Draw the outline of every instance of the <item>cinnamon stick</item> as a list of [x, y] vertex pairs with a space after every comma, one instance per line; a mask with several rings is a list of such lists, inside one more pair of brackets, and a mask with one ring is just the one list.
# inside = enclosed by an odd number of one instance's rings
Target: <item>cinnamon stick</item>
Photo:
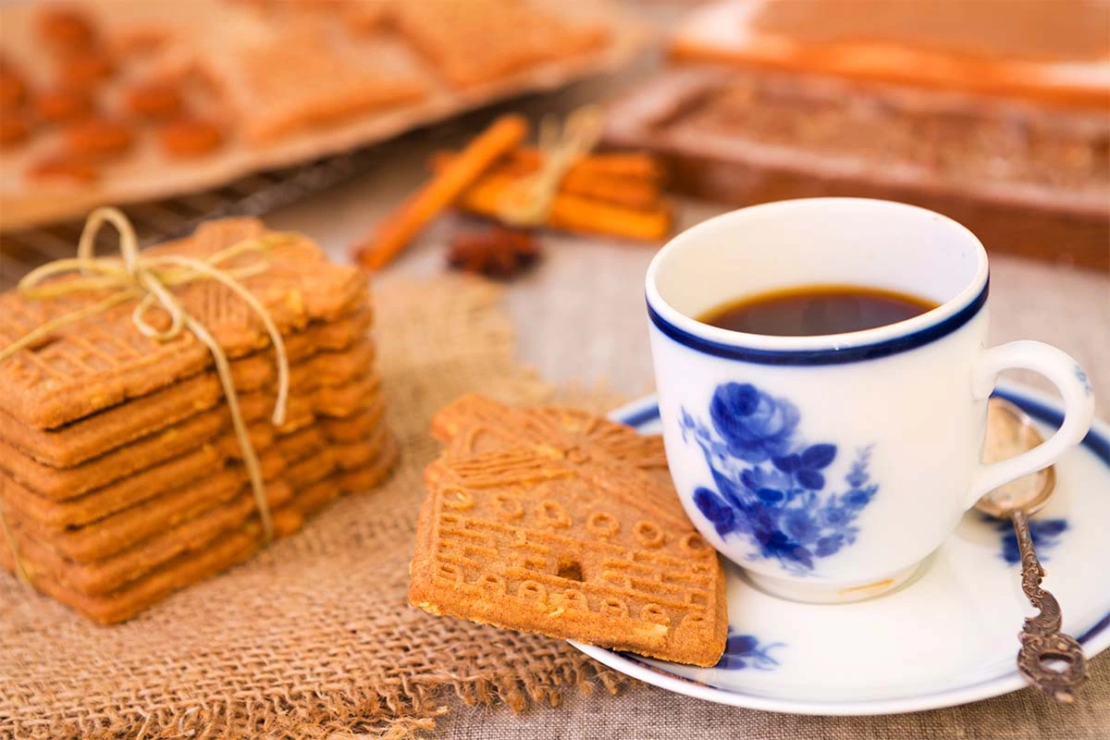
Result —
[[560, 186], [560, 192], [638, 210], [648, 210], [660, 208], [662, 195], [659, 186], [652, 181], [635, 178], [621, 178], [598, 175], [596, 176], [581, 172], [569, 172]]
[[[553, 229], [600, 234], [641, 241], [659, 242], [669, 234], [672, 221], [670, 210], [663, 205], [647, 210], [632, 209], [561, 192], [553, 200], [545, 225]], [[464, 192], [456, 204], [464, 210], [488, 217], [497, 218], [504, 194], [517, 181], [513, 177], [489, 173]]]
[[[664, 171], [662, 165], [653, 157], [646, 153], [591, 153], [572, 165], [567, 174], [585, 175], [608, 178], [618, 178], [649, 182], [660, 188], [664, 179]], [[502, 163], [503, 166], [519, 173], [529, 173], [538, 170], [542, 163], [544, 154], [537, 149], [529, 147], [520, 147], [507, 154]], [[429, 161], [430, 169], [434, 170], [457, 155], [457, 151], [441, 150], [433, 154]]]
[[[601, 176], [631, 178], [647, 180], [660, 184], [663, 178], [663, 169], [656, 159], [648, 154], [640, 152], [595, 153], [583, 158], [571, 168], [571, 172], [577, 170]], [[526, 166], [534, 169], [541, 166], [543, 155], [537, 148], [523, 147], [513, 151], [508, 159], [519, 166]]]
[[528, 134], [528, 123], [522, 116], [507, 115], [498, 119], [484, 132], [472, 141], [456, 158], [423, 187], [408, 199], [378, 227], [372, 239], [355, 247], [357, 260], [367, 269], [379, 270], [400, 254], [416, 235], [442, 211], [454, 203], [456, 199], [501, 157], [519, 146]]
[[[613, 176], [595, 168], [587, 158], [572, 166], [560, 184], [560, 192], [640, 210], [656, 209], [660, 204], [661, 192], [657, 178]], [[510, 156], [494, 166], [487, 174], [516, 178], [523, 177], [538, 170], [538, 166], [530, 166], [527, 161]], [[431, 158], [432, 169], [438, 173], [458, 156], [449, 152], [439, 152]]]

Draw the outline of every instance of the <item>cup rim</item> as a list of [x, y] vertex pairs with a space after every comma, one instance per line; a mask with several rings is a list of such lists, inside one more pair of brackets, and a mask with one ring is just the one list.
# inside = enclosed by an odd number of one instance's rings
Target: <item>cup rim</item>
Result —
[[[829, 197], [784, 200], [736, 209], [703, 221], [675, 236], [659, 250], [650, 263], [645, 278], [645, 291], [649, 317], [656, 327], [682, 344], [719, 356], [769, 364], [831, 364], [877, 358], [921, 346], [955, 331], [976, 315], [986, 301], [989, 290], [989, 267], [986, 251], [981, 242], [968, 228], [951, 218], [927, 209], [903, 203], [878, 199]], [[746, 217], [752, 213], [795, 209], [806, 204], [824, 204], [864, 204], [868, 207], [918, 212], [941, 220], [967, 238], [975, 251], [978, 262], [975, 275], [957, 295], [933, 309], [907, 320], [859, 331], [815, 336], [780, 336], [755, 334], [725, 329], [701, 322], [680, 312], [663, 299], [656, 285], [661, 264], [671, 254], [687, 247], [713, 226], [722, 222]]]

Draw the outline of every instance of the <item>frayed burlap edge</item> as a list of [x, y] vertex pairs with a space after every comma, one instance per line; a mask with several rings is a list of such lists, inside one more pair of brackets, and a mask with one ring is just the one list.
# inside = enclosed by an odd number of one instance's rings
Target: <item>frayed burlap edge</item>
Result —
[[483, 392], [515, 405], [560, 400], [602, 412], [621, 401], [612, 393], [578, 387], [560, 394], [514, 360], [514, 328], [500, 305], [503, 290], [489, 283], [459, 276], [421, 281], [393, 278], [377, 286], [377, 338], [390, 424], [403, 449], [402, 462], [390, 481], [374, 493], [342, 500], [291, 539], [279, 542], [243, 566], [179, 593], [131, 623], [109, 629], [89, 625], [64, 608], [28, 590], [4, 573], [0, 580], [0, 738], [337, 738], [376, 737], [398, 740], [431, 731], [454, 699], [470, 705], [503, 705], [518, 713], [535, 704], [558, 706], [566, 690], [616, 692], [626, 680], [560, 641], [427, 615], [406, 606], [407, 572], [424, 467], [440, 449], [427, 431], [434, 410], [463, 392]]

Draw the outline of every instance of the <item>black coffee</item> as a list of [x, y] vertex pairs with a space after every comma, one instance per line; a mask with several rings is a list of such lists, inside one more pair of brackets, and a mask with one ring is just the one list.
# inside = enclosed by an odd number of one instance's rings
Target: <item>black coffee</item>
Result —
[[915, 296], [892, 291], [848, 285], [813, 285], [780, 290], [744, 297], [718, 306], [700, 316], [699, 321], [724, 329], [755, 334], [785, 336], [815, 336], [859, 331], [891, 324], [915, 317], [938, 306], [935, 302]]

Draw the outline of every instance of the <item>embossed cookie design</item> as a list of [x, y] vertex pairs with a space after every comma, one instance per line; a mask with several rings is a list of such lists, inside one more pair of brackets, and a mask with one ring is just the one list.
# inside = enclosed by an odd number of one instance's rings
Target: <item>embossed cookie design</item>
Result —
[[433, 423], [434, 434], [450, 441], [443, 455], [425, 471], [429, 493], [420, 515], [409, 599], [413, 605], [432, 613], [586, 642], [683, 663], [712, 666], [723, 652], [727, 629], [724, 576], [716, 554], [696, 532], [686, 516], [667, 477], [661, 440], [639, 436], [627, 427], [578, 411], [550, 407], [515, 410], [477, 396], [466, 396], [440, 412]]

